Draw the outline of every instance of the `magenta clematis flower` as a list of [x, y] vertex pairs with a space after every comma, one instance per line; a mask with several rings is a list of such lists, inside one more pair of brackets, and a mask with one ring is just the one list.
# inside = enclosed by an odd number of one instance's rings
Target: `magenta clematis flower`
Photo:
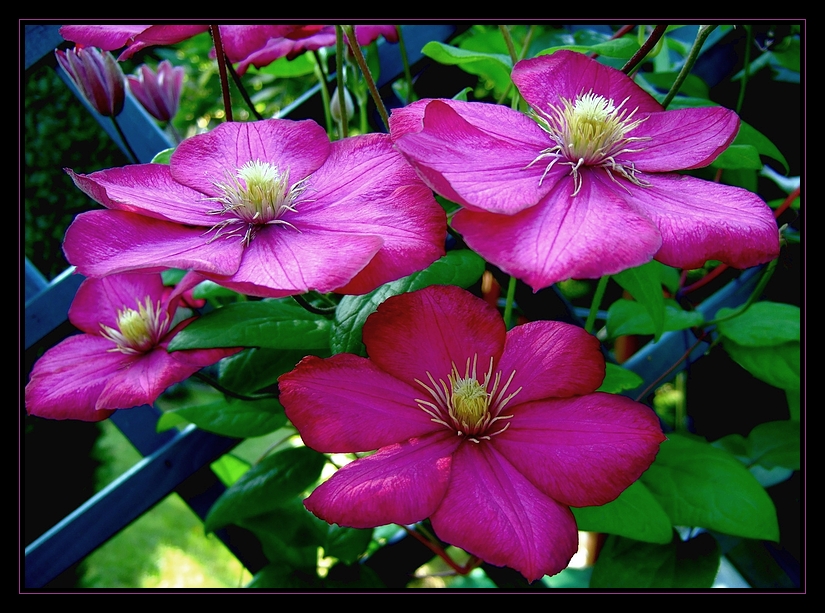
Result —
[[455, 286], [434, 286], [387, 299], [367, 321], [362, 332], [369, 359], [342, 353], [326, 359], [308, 356], [279, 380], [280, 401], [308, 447], [327, 453], [378, 451], [342, 467], [305, 499], [305, 507], [327, 522], [358, 528], [414, 523], [429, 517], [438, 537], [492, 564], [514, 567], [530, 581], [562, 571], [577, 549], [577, 525], [569, 507], [600, 505], [613, 500], [651, 465], [664, 438], [654, 411], [625, 397], [595, 391], [604, 378], [605, 367], [598, 340], [577, 327], [549, 320], [523, 324], [507, 332], [500, 314], [486, 302]]
[[67, 170], [79, 188], [110, 210], [90, 211], [77, 216], [67, 232], [63, 248], [69, 261], [84, 275], [94, 277], [125, 271], [156, 271], [168, 268], [193, 269], [227, 288], [255, 296], [282, 297], [312, 290], [359, 294], [427, 267], [444, 254], [446, 216], [430, 192], [384, 134], [361, 135], [331, 143], [323, 129], [315, 121], [270, 120], [246, 123], [224, 123], [212, 131], [182, 141], [167, 164], [140, 164], [82, 175]]
[[130, 75], [126, 77], [132, 94], [151, 115], [160, 121], [167, 122], [171, 120], [177, 112], [179, 105], [184, 73], [183, 66], [173, 67], [168, 60], [163, 60], [158, 64], [156, 72], [145, 64], [141, 65], [136, 76]]
[[25, 403], [28, 414], [46, 418], [97, 421], [106, 419], [117, 409], [126, 409], [153, 402], [170, 385], [184, 380], [197, 371], [239, 351], [239, 348], [228, 348], [166, 352], [169, 341], [196, 317], [181, 320], [178, 307], [186, 307], [186, 293], [201, 279], [193, 273], [187, 276], [174, 288], [164, 287], [160, 275], [131, 273], [86, 280], [81, 284], [69, 311], [69, 321], [84, 333], [72, 336], [46, 351], [35, 364], [25, 391]]
[[720, 107], [689, 108], [667, 111], [626, 75], [576, 52], [561, 51], [516, 63], [511, 77], [532, 110], [535, 119], [500, 105], [442, 99], [422, 100], [392, 112], [390, 119], [392, 139], [433, 190], [463, 206], [452, 223], [470, 247], [508, 273], [526, 281], [535, 291], [567, 278], [598, 278], [655, 260], [678, 268], [698, 268], [711, 258], [741, 269], [771, 260], [779, 254], [778, 230], [770, 208], [756, 195], [746, 190], [672, 172], [708, 165], [733, 141], [740, 121], [734, 112]]
[[67, 25], [60, 28], [59, 33], [65, 39], [82, 46], [94, 46], [106, 50], [112, 51], [124, 48], [117, 59], [121, 61], [131, 58], [134, 53], [148, 46], [161, 45], [169, 45], [177, 43], [209, 30], [209, 25], [138, 25], [118, 24], [116, 25]]
[[78, 47], [68, 50], [54, 50], [57, 61], [89, 104], [102, 116], [115, 117], [122, 112], [125, 100], [125, 79], [122, 71], [112, 54], [94, 47], [83, 48]]

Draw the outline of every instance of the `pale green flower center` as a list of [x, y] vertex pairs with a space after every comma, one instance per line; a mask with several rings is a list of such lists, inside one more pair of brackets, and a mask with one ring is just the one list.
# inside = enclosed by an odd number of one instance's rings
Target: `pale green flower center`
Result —
[[639, 175], [632, 162], [623, 161], [620, 156], [642, 150], [632, 143], [650, 139], [646, 137], [627, 136], [647, 118], [633, 119], [637, 109], [629, 110], [623, 107], [627, 99], [616, 105], [613, 100], [591, 92], [580, 94], [573, 102], [562, 97], [560, 106], [551, 106], [549, 112], [535, 110], [535, 116], [539, 124], [550, 136], [554, 145], [541, 151], [528, 167], [540, 160], [550, 160], [539, 183], [556, 163], [570, 165], [574, 183], [574, 197], [582, 187], [581, 167], [600, 167], [606, 170], [611, 179], [620, 184], [615, 174], [639, 186], [647, 185]]
[[428, 372], [429, 385], [417, 379], [415, 381], [429, 393], [431, 400], [417, 399], [420, 408], [430, 415], [433, 421], [453, 430], [459, 435], [477, 443], [502, 432], [508, 428], [511, 415], [501, 415], [502, 410], [513, 397], [517, 395], [521, 388], [505, 396], [506, 392], [515, 374], [514, 370], [502, 386], [501, 372], [493, 373], [494, 359], [490, 357], [490, 365], [481, 382], [477, 375], [477, 362], [478, 358], [477, 354], [467, 360], [463, 377], [454, 362], [446, 380], [442, 379], [437, 380]]
[[255, 159], [246, 163], [233, 174], [229, 172], [226, 181], [213, 183], [223, 195], [210, 199], [218, 202], [223, 206], [219, 209], [210, 210], [208, 214], [221, 215], [229, 215], [233, 217], [215, 225], [210, 231], [215, 230], [215, 235], [210, 241], [222, 236], [228, 237], [241, 236], [244, 246], [248, 246], [258, 231], [266, 225], [285, 225], [296, 229], [293, 224], [281, 218], [288, 213], [296, 213], [296, 205], [307, 186], [307, 177], [290, 186], [289, 167], [281, 171], [274, 165]]
[[169, 317], [159, 301], [155, 304], [150, 297], [146, 295], [144, 303], [137, 302], [138, 310], [126, 307], [118, 311], [117, 320], [117, 329], [101, 324], [102, 336], [114, 342], [116, 346], [108, 351], [118, 351], [131, 355], [144, 353], [157, 346], [160, 341], [169, 329]]

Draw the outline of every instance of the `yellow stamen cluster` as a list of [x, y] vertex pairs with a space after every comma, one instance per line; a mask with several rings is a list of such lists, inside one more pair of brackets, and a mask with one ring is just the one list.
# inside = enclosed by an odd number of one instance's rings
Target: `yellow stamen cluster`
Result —
[[118, 311], [117, 320], [117, 329], [101, 324], [102, 335], [117, 345], [108, 351], [118, 351], [130, 355], [141, 354], [155, 347], [167, 332], [169, 327], [169, 315], [162, 307], [161, 303], [154, 304], [149, 296], [145, 296], [145, 304], [138, 301], [138, 310], [126, 307]]

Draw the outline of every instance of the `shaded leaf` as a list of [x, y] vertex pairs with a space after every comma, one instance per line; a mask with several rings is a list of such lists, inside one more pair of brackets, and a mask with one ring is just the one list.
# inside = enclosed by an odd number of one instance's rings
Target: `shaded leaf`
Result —
[[372, 539], [373, 529], [359, 529], [339, 526], [334, 524], [328, 526], [326, 539], [323, 545], [325, 555], [336, 558], [346, 564], [352, 564], [365, 552]]
[[247, 438], [265, 435], [283, 426], [287, 421], [283, 408], [277, 399], [271, 398], [252, 401], [228, 398], [201, 405], [189, 405], [166, 412], [183, 418], [204, 430], [225, 436], [237, 438]]
[[790, 342], [779, 345], [764, 347], [749, 347], [740, 345], [730, 340], [723, 340], [723, 346], [731, 358], [755, 377], [773, 386], [787, 390], [791, 389], [796, 390], [800, 389], [801, 347], [799, 342]]
[[645, 308], [653, 324], [653, 330], [654, 340], [658, 340], [664, 329], [664, 302], [659, 263], [652, 261], [644, 265], [626, 270], [613, 276], [614, 280]]
[[[624, 335], [649, 335], [655, 332], [654, 323], [650, 316], [650, 312], [641, 304], [635, 301], [619, 299], [609, 306], [606, 324], [609, 338], [614, 338]], [[675, 300], [667, 299], [664, 302], [664, 316], [663, 331], [672, 331], [693, 328], [701, 325], [704, 321], [703, 315], [697, 311], [685, 311]]]

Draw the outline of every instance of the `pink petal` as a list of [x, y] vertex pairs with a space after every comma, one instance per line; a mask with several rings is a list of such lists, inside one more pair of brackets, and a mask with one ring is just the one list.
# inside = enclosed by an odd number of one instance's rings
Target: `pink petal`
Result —
[[419, 408], [414, 399], [422, 397], [420, 391], [392, 377], [366, 359], [349, 354], [339, 354], [327, 359], [308, 356], [299, 363], [294, 370], [281, 376], [279, 380], [280, 399], [290, 420], [300, 433], [306, 445], [320, 452], [333, 453], [369, 451], [431, 432], [442, 428], [431, 421], [429, 415]]
[[511, 567], [519, 571], [530, 581], [558, 573], [566, 567], [578, 548], [578, 538], [576, 522], [570, 510], [542, 493], [532, 484], [491, 445], [464, 443], [454, 455], [449, 487], [442, 503], [431, 517], [432, 525], [439, 538], [465, 550], [494, 565]]
[[577, 326], [551, 321], [536, 321], [517, 326], [507, 333], [504, 352], [498, 366], [504, 380], [515, 370], [515, 375], [508, 388], [509, 394], [522, 387], [522, 389], [509, 403], [516, 405], [535, 400], [585, 394], [595, 391], [604, 379], [605, 366], [598, 339]]
[[435, 200], [432, 193], [421, 181], [399, 153], [394, 150], [388, 135], [370, 134], [333, 142], [330, 155], [323, 167], [313, 174], [311, 192], [308, 200], [297, 205], [298, 213], [287, 213], [283, 218], [302, 231], [313, 228], [342, 233], [341, 241], [347, 240], [346, 235], [376, 236], [383, 240], [382, 248], [354, 280], [338, 291], [342, 293], [366, 293], [385, 283], [424, 269], [444, 254], [444, 243], [446, 235], [446, 217], [442, 208]]
[[119, 62], [131, 58], [134, 53], [146, 47], [156, 45], [169, 45], [177, 43], [209, 30], [209, 25], [178, 25], [174, 26], [156, 25], [152, 25], [136, 35], [133, 40], [129, 45], [118, 57]]
[[394, 523], [404, 525], [420, 521], [431, 515], [441, 502], [450, 479], [451, 455], [462, 439], [445, 430], [424, 437], [385, 447], [373, 454], [346, 465], [320, 486], [305, 501], [305, 506], [314, 514], [329, 523], [358, 528], [367, 528]]
[[98, 421], [108, 418], [113, 411], [96, 410], [97, 400], [108, 379], [129, 363], [132, 358], [120, 352], [109, 352], [115, 345], [110, 341], [98, 336], [79, 334], [70, 337], [45, 352], [34, 365], [29, 382], [25, 390], [26, 409], [29, 414], [52, 419], [76, 419], [86, 421]]
[[469, 247], [506, 272], [525, 281], [536, 291], [568, 278], [597, 278], [649, 262], [662, 244], [655, 224], [627, 204], [608, 178], [600, 179], [601, 171], [587, 168], [581, 171], [583, 186], [575, 197], [572, 177], [563, 179], [546, 198], [536, 206], [511, 216], [461, 210], [453, 217], [453, 226], [463, 237]]
[[[378, 236], [360, 236], [313, 228], [299, 230], [281, 225], [269, 225], [260, 230], [247, 248], [243, 250], [243, 258], [237, 271], [229, 276], [218, 275], [204, 271], [203, 275], [223, 286], [245, 294], [266, 297], [281, 297], [315, 290], [324, 293], [336, 290], [347, 283], [366, 266], [383, 245], [383, 239]], [[216, 240], [241, 245], [240, 240], [236, 238]]]
[[689, 269], [702, 267], [707, 260], [718, 260], [737, 268], [744, 268], [767, 262], [776, 258], [779, 253], [779, 233], [772, 211], [757, 195], [744, 189], [680, 175], [645, 175], [651, 186], [633, 189], [633, 205], [656, 223], [661, 232], [662, 246], [656, 255], [657, 260], [670, 266]]
[[168, 165], [156, 164], [141, 164], [103, 170], [86, 175], [78, 174], [69, 169], [66, 170], [78, 188], [98, 202], [108, 208], [138, 213], [150, 217], [192, 225], [211, 227], [221, 220], [214, 215], [209, 215], [207, 211], [221, 208], [215, 203], [207, 200], [206, 195], [183, 185], [173, 180]]
[[580, 53], [566, 50], [559, 50], [550, 55], [544, 55], [518, 62], [512, 72], [512, 79], [527, 103], [535, 109], [547, 112], [551, 106], [560, 107], [562, 97], [573, 102], [579, 95], [592, 92], [613, 100], [617, 105], [627, 98], [623, 108], [631, 109], [638, 108], [637, 113], [649, 113], [663, 111], [661, 105], [626, 75], [618, 70], [600, 63]]
[[[499, 105], [441, 100], [431, 100], [424, 109], [420, 130], [405, 132], [414, 124], [411, 117], [404, 118], [404, 110], [394, 112], [390, 127], [396, 131], [393, 137], [396, 146], [410, 161], [425, 181], [438, 193], [462, 205], [499, 213], [512, 214], [534, 205], [552, 188], [554, 181], [564, 170], [560, 167], [541, 180], [546, 164], [530, 165], [542, 151], [551, 145], [550, 139], [533, 120], [520, 113]], [[421, 107], [415, 106], [406, 113], [416, 117]]]
[[118, 49], [124, 46], [135, 36], [147, 29], [150, 25], [132, 25], [121, 24], [117, 25], [67, 25], [60, 28], [59, 33], [66, 40], [85, 46], [91, 46], [110, 51]]
[[373, 363], [400, 380], [415, 386], [416, 378], [431, 387], [428, 372], [437, 380], [446, 380], [455, 363], [463, 376], [467, 360], [478, 356], [479, 373], [486, 372], [491, 357], [497, 362], [503, 349], [506, 331], [503, 321], [497, 310], [483, 300], [456, 286], [430, 286], [421, 290], [392, 297], [383, 302], [367, 320], [363, 328], [363, 341]]
[[640, 150], [635, 153], [622, 154], [621, 159], [633, 162], [638, 170], [649, 172], [659, 172], [702, 167], [711, 163], [734, 140], [739, 128], [739, 118], [733, 111], [719, 107], [705, 107], [703, 108], [688, 108], [650, 114], [629, 136], [647, 138], [651, 139], [640, 141], [634, 147]]
[[291, 25], [220, 25], [220, 33], [224, 51], [231, 62], [239, 62], [251, 54], [263, 48], [271, 39], [283, 37], [295, 30], [297, 26]]
[[552, 399], [515, 406], [509, 428], [491, 440], [495, 448], [544, 493], [566, 505], [579, 506], [601, 505], [614, 499], [641, 475], [652, 463], [664, 438], [657, 416], [650, 408], [622, 396], [597, 392], [588, 395], [565, 399]]
[[193, 269], [218, 274], [231, 274], [237, 270], [243, 251], [241, 241], [220, 239], [210, 242], [209, 237], [203, 235], [203, 228], [192, 228], [123, 211], [90, 211], [78, 215], [67, 230], [63, 247], [68, 261], [77, 267], [79, 273], [92, 277], [127, 271], [159, 272], [167, 268]]
[[310, 175], [322, 165], [328, 156], [330, 144], [325, 130], [312, 120], [296, 121], [281, 119], [272, 119], [253, 122], [226, 122], [209, 132], [186, 139], [177, 148], [170, 160], [171, 175], [177, 181], [204, 194], [214, 197], [222, 195], [215, 183], [224, 183], [249, 161], [259, 161], [269, 163], [283, 173], [289, 170], [290, 186]]

